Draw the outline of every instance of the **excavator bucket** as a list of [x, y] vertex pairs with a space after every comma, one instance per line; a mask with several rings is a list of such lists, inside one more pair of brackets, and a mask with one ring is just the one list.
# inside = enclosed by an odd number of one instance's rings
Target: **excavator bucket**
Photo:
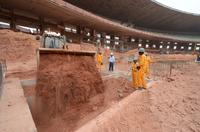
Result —
[[83, 56], [89, 56], [94, 57], [96, 53], [95, 51], [72, 51], [64, 49], [47, 48], [39, 48], [36, 50], [37, 56], [37, 64], [39, 67], [40, 59], [41, 54], [63, 54], [68, 55]]
[[37, 75], [36, 94], [42, 101], [46, 110], [48, 109], [50, 114], [53, 115], [58, 112], [60, 113], [64, 112], [67, 106], [71, 106], [88, 102], [90, 98], [100, 93], [104, 92], [104, 87], [103, 82], [101, 76], [96, 67], [95, 59], [95, 52], [79, 51], [69, 51], [62, 49], [57, 49], [39, 48], [37, 51], [38, 70]]

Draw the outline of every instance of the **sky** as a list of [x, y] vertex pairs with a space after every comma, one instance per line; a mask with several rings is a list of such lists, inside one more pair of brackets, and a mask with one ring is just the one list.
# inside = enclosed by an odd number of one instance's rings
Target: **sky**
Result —
[[191, 13], [198, 14], [200, 15], [200, 0], [154, 0], [157, 1], [161, 3], [170, 7], [184, 11]]

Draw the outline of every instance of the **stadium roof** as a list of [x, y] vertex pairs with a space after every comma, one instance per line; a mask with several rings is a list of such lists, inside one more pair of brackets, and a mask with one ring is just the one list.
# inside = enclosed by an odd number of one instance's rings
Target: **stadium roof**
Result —
[[134, 26], [140, 28], [144, 28], [160, 31], [180, 32], [193, 33], [200, 33], [200, 15], [189, 14], [189, 13], [174, 9], [166, 6], [153, 0], [64, 0], [86, 10], [104, 17], [119, 21], [122, 23], [126, 23]]
[[[142, 30], [115, 22], [105, 18], [93, 14], [70, 4], [61, 0], [5, 0], [0, 0], [0, 21], [5, 21], [5, 20], [9, 21], [15, 18], [15, 23], [26, 26], [37, 27], [41, 24], [40, 18], [43, 18], [43, 23], [50, 25], [61, 27], [59, 26], [63, 24], [66, 25], [70, 24], [74, 26], [80, 26], [85, 27], [96, 30], [101, 32], [105, 32], [109, 34], [130, 36], [139, 38], [154, 39], [172, 40], [175, 41], [200, 42], [200, 38], [199, 35], [178, 35], [154, 32]], [[83, 1], [87, 2], [90, 0], [85, 0]], [[125, 3], [129, 0], [124, 0]], [[94, 4], [93, 7], [98, 6]], [[111, 1], [113, 0], [106, 0]], [[116, 0], [114, 1], [120, 1]], [[140, 1], [146, 1], [142, 0]]]

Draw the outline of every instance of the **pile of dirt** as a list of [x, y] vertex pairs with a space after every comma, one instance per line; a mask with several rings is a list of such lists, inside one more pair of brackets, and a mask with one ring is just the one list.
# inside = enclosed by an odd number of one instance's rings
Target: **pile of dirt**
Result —
[[153, 58], [154, 61], [170, 61], [170, 60], [174, 61], [179, 60], [188, 61], [193, 60], [191, 61], [195, 60], [196, 56], [191, 54], [168, 54], [170, 55], [164, 54], [165, 55], [157, 54], [150, 54]]
[[174, 75], [171, 76], [171, 81], [161, 79], [161, 81], [153, 83], [150, 89], [138, 91], [138, 90], [130, 95], [95, 118], [77, 130], [76, 132], [81, 132], [85, 131], [90, 132], [98, 132], [102, 131], [111, 132], [115, 131], [126, 132], [147, 132], [174, 132], [178, 131], [183, 132], [200, 132], [200, 97], [200, 93], [198, 92], [200, 84], [199, 78], [200, 72], [198, 72], [200, 68], [198, 64], [190, 64], [189, 66], [181, 69], [176, 70]]
[[35, 37], [37, 37], [36, 36], [20, 32], [16, 32], [9, 30], [0, 30], [0, 59], [6, 60], [7, 68], [7, 72], [6, 77], [16, 77], [21, 79], [34, 78], [36, 75], [37, 64], [36, 63], [36, 50], [39, 46], [40, 45], [40, 41], [37, 41]]
[[174, 74], [171, 77], [172, 82], [167, 79], [155, 84], [155, 89], [150, 89], [149, 93], [151, 96], [151, 109], [155, 115], [158, 119], [159, 123], [161, 124], [162, 130], [164, 132], [180, 131], [183, 132], [199, 132], [200, 130], [200, 95], [199, 91], [200, 81], [199, 75], [200, 77], [200, 68], [198, 64], [193, 64], [193, 63], [184, 68], [174, 70]]
[[127, 96], [135, 90], [135, 89], [132, 88], [132, 86], [131, 82], [124, 78], [120, 78], [116, 79], [114, 78], [111, 78], [104, 80], [105, 88], [106, 86], [105, 95], [105, 100], [108, 104], [109, 103], [113, 101], [119, 100]]
[[[56, 117], [50, 119], [44, 114], [45, 110], [41, 112], [39, 110], [38, 112], [38, 107], [43, 107], [39, 104], [38, 106], [38, 99], [34, 97], [36, 93], [35, 91], [35, 87], [33, 86], [28, 86], [24, 87], [25, 97], [26, 95], [29, 105], [30, 109], [39, 132], [61, 132], [65, 130], [67, 132], [71, 132], [79, 128], [88, 122], [96, 117], [114, 104], [131, 94], [131, 93], [135, 90], [131, 88], [131, 83], [123, 78], [106, 78], [104, 81], [105, 90], [102, 94], [98, 94], [89, 99], [89, 101], [83, 104], [78, 104], [68, 107], [65, 112], [61, 115], [57, 115]], [[126, 81], [126, 88], [125, 86], [121, 84], [125, 81], [124, 80]], [[124, 96], [119, 96], [119, 95], [123, 95]]]
[[19, 32], [14, 32], [10, 30], [0, 30], [0, 59], [4, 59], [8, 62], [24, 62], [26, 61], [34, 58], [35, 60], [35, 56], [36, 48], [38, 48], [40, 44], [40, 42], [36, 40], [35, 36], [33, 35], [23, 33]]
[[136, 49], [132, 49], [134, 50], [130, 50], [126, 52], [122, 53], [118, 52], [114, 52], [115, 57], [119, 59], [121, 59], [131, 57], [135, 55], [137, 55], [138, 50]]
[[149, 107], [150, 106], [149, 99], [149, 95], [146, 91], [142, 90], [144, 91], [137, 91], [133, 93], [129, 96], [118, 102], [110, 108], [77, 130], [74, 132], [125, 132], [160, 132], [160, 126], [153, 114], [153, 113]]
[[95, 46], [91, 44], [85, 43], [77, 44], [73, 43], [69, 43], [68, 48], [69, 51], [96, 51], [97, 50]]
[[42, 54], [40, 57], [40, 62], [39, 69], [37, 75], [37, 80], [36, 93], [42, 100], [47, 106], [50, 111], [51, 115], [55, 115], [56, 111], [60, 113], [65, 112], [66, 107], [88, 102], [90, 98], [100, 93], [104, 92], [104, 86], [99, 72], [97, 71], [94, 59], [92, 56], [81, 56], [61, 54]]

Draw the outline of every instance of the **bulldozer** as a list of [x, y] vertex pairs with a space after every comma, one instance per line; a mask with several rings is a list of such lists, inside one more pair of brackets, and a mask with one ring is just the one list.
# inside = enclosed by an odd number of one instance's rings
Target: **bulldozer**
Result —
[[64, 35], [57, 34], [52, 32], [46, 32], [48, 33], [44, 33], [42, 36], [41, 47], [46, 48], [50, 48], [59, 49], [57, 48], [62, 49], [68, 49], [66, 36]]
[[94, 57], [96, 53], [95, 51], [91, 52], [92, 51], [70, 51], [68, 50], [68, 46], [70, 41], [67, 39], [65, 35], [61, 35], [53, 32], [46, 32], [42, 35], [40, 49], [39, 47], [36, 51], [37, 57], [37, 65], [39, 66], [40, 59], [40, 55], [43, 54], [52, 54], [50, 53], [55, 54], [55, 53], [60, 54], [68, 54], [75, 55], [88, 56], [92, 56]]
[[[85, 102], [95, 95], [103, 92], [104, 88], [102, 79], [96, 67], [95, 56], [96, 52], [92, 51], [72, 50], [68, 49], [68, 45], [71, 43], [68, 43], [65, 36], [58, 35], [46, 33], [42, 36], [41, 47], [37, 49], [37, 79], [36, 90], [37, 98], [43, 100], [43, 104], [48, 107], [49, 113], [56, 111], [62, 112], [66, 107], [66, 106]], [[53, 106], [52, 104], [53, 101]]]

